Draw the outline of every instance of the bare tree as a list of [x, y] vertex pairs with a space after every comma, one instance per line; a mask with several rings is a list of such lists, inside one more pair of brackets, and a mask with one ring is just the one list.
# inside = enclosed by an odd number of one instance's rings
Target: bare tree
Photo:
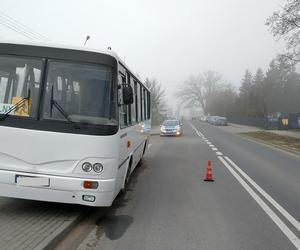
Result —
[[287, 3], [283, 6], [281, 11], [274, 12], [272, 16], [267, 19], [266, 24], [270, 29], [271, 33], [278, 39], [282, 39], [288, 43], [286, 44], [287, 52], [280, 56], [284, 59], [294, 64], [300, 62], [300, 0], [287, 0]]
[[201, 107], [205, 115], [209, 114], [208, 113], [208, 109], [207, 107], [210, 100], [220, 84], [222, 77], [219, 73], [209, 70], [211, 71], [205, 71], [197, 77], [191, 76], [179, 89], [176, 93], [176, 96], [180, 98], [182, 102], [188, 105], [196, 105]]
[[165, 95], [165, 91], [162, 87], [162, 86], [156, 79], [152, 79], [146, 78], [145, 85], [150, 89], [151, 93], [151, 104], [152, 116], [152, 120], [154, 124], [159, 124], [163, 118], [161, 112], [165, 107], [165, 99], [164, 101]]

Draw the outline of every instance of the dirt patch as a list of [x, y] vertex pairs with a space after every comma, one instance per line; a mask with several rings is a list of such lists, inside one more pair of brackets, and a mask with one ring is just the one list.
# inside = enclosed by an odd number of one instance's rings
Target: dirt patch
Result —
[[252, 132], [240, 133], [241, 135], [249, 137], [260, 140], [260, 141], [268, 143], [281, 148], [286, 149], [300, 153], [300, 139], [288, 136], [279, 135], [274, 133], [263, 131], [255, 131], [257, 132]]

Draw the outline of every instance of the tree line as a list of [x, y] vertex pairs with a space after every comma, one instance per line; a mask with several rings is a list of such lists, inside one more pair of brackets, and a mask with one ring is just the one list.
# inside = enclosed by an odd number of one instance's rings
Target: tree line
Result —
[[275, 38], [286, 40], [286, 52], [277, 56], [270, 62], [269, 67], [265, 72], [259, 67], [254, 73], [247, 70], [246, 71], [238, 89], [227, 83], [223, 79], [220, 73], [213, 71], [205, 71], [197, 76], [191, 76], [177, 91], [176, 96], [181, 98], [182, 102], [188, 105], [195, 105], [202, 108], [204, 115], [236, 116], [263, 117], [277, 113], [286, 114], [300, 112], [300, 74], [296, 71], [297, 66], [300, 61], [300, 0], [288, 0], [281, 10], [273, 13], [273, 15], [267, 19], [266, 24]]
[[165, 91], [163, 88], [161, 83], [160, 83], [155, 79], [146, 78], [145, 83], [145, 84], [151, 92], [151, 113], [152, 124], [155, 125], [161, 124], [165, 118], [162, 111], [164, 110], [166, 106], [165, 97]]
[[[198, 75], [191, 76], [180, 86], [175, 95], [184, 103], [189, 107], [193, 106], [200, 107], [205, 115], [235, 116], [264, 117], [277, 113], [286, 114], [300, 112], [300, 73], [296, 70], [300, 60], [300, 0], [287, 0], [285, 5], [266, 20], [266, 25], [276, 40], [284, 40], [286, 43], [286, 49], [285, 53], [277, 55], [270, 63], [268, 69], [264, 72], [260, 67], [254, 72], [246, 70], [244, 76], [241, 80], [239, 89], [228, 83], [223, 79], [221, 74], [212, 70], [204, 71]], [[166, 108], [165, 93], [161, 85], [157, 80], [147, 78], [145, 83], [151, 92], [151, 100], [152, 120], [154, 124], [159, 124], [164, 118], [162, 110]]]

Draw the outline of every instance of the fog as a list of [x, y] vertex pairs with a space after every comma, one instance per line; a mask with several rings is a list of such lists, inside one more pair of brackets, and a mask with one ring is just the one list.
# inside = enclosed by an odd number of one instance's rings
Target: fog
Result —
[[[49, 37], [52, 42], [82, 46], [86, 35], [90, 35], [91, 39], [87, 42], [87, 47], [100, 48], [112, 47], [134, 72], [138, 73], [142, 79], [148, 77], [157, 79], [166, 90], [167, 103], [173, 107], [177, 102], [174, 93], [177, 87], [191, 75], [196, 75], [204, 70], [214, 70], [221, 73], [226, 81], [238, 87], [246, 69], [254, 71], [260, 66], [264, 71], [274, 56], [283, 50], [283, 44], [275, 41], [265, 25], [266, 19], [284, 3], [279, 0], [209, 0], [163, 1], [159, 0], [145, 1], [138, 0], [116, 1], [101, 1], [57, 0], [47, 1], [29, 0], [25, 1], [9, 0], [1, 0], [1, 12], [5, 13], [45, 36]], [[26, 40], [26, 38], [0, 24], [0, 39]]]

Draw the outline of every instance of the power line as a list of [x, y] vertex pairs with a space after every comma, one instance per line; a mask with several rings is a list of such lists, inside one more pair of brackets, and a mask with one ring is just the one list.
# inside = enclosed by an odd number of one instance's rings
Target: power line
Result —
[[27, 31], [28, 30], [25, 30], [17, 26], [13, 23], [2, 17], [0, 13], [0, 22], [10, 26], [11, 27], [31, 37], [35, 39], [41, 39], [40, 37]]
[[19, 34], [20, 34], [32, 40], [36, 38], [34, 38], [29, 36], [19, 31], [11, 26], [7, 24], [3, 23], [0, 21], [0, 24], [18, 33]]
[[0, 15], [0, 24], [1, 24], [14, 31], [31, 39], [41, 40], [41, 38], [34, 36], [29, 33], [25, 31], [20, 29], [9, 22], [6, 22], [8, 21], [2, 19]]
[[23, 24], [17, 20], [0, 11], [0, 18], [3, 20], [1, 21], [6, 23], [5, 27], [6, 26], [8, 25], [11, 26], [10, 28], [19, 33], [23, 33], [24, 36], [29, 37], [32, 39], [37, 39], [50, 40], [50, 39], [46, 37], [35, 31], [29, 27]]
[[1, 11], [0, 12], [0, 16], [1, 14], [3, 19], [4, 18], [13, 23], [17, 26], [21, 27], [23, 29], [27, 30], [27, 32], [40, 37], [43, 39], [49, 40], [50, 39], [45, 36], [44, 36], [37, 32], [32, 29], [19, 21], [9, 16]]

